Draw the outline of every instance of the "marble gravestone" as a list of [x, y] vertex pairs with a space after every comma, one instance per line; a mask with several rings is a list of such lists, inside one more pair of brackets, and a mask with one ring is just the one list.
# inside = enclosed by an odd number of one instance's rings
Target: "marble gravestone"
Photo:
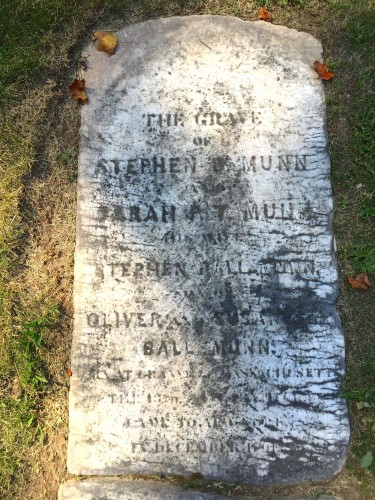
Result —
[[90, 47], [86, 55], [88, 66], [85, 76], [90, 102], [82, 108], [74, 294], [75, 322], [72, 358], [68, 468], [72, 474], [113, 475], [132, 473], [202, 474], [207, 478], [267, 485], [326, 479], [342, 469], [349, 435], [346, 402], [338, 397], [344, 369], [344, 341], [335, 305], [338, 289], [338, 278], [333, 248], [331, 191], [325, 119], [324, 88], [313, 68], [314, 60], [322, 60], [322, 45], [310, 35], [263, 22], [246, 22], [219, 15], [154, 20], [131, 26], [118, 33], [119, 46], [112, 58]]

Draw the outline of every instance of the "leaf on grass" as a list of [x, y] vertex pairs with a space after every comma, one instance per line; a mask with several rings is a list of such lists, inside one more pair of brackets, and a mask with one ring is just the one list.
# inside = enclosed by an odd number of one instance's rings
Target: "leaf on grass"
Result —
[[98, 51], [105, 52], [110, 56], [114, 54], [116, 50], [117, 44], [118, 42], [117, 37], [114, 33], [103, 31], [97, 31], [92, 34], [92, 40], [97, 41], [96, 48]]
[[351, 287], [364, 290], [369, 290], [371, 287], [368, 277], [366, 273], [359, 273], [354, 277], [350, 276], [348, 277], [348, 281]]
[[318, 61], [315, 61], [314, 64], [314, 68], [322, 80], [329, 80], [333, 78], [334, 77], [334, 73], [328, 70], [328, 69], [327, 65], [322, 63]]
[[18, 400], [22, 395], [22, 390], [20, 380], [18, 376], [17, 375], [13, 381], [12, 388], [12, 393], [11, 395], [12, 399]]
[[271, 13], [264, 7], [261, 7], [259, 10], [258, 14], [258, 18], [261, 20], [268, 22], [270, 22], [271, 21], [273, 17]]
[[373, 453], [370, 449], [366, 454], [362, 456], [361, 461], [361, 463], [362, 467], [367, 468], [371, 466], [373, 462]]
[[26, 425], [27, 428], [29, 428], [32, 424], [34, 420], [34, 416], [31, 416], [27, 421], [25, 425]]
[[88, 101], [88, 97], [85, 90], [85, 81], [84, 79], [80, 80], [76, 78], [68, 88], [69, 91], [73, 99], [84, 102]]
[[362, 422], [366, 427], [369, 423], [373, 423], [374, 421], [374, 419], [367, 417], [363, 418], [362, 417]]

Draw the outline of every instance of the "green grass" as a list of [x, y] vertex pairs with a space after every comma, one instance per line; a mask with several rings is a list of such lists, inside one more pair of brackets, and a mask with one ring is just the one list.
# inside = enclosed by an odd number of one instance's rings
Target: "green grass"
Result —
[[[328, 63], [336, 73], [335, 80], [326, 84], [330, 145], [336, 206], [335, 215], [335, 231], [339, 249], [342, 290], [339, 306], [346, 333], [348, 370], [346, 389], [351, 408], [353, 439], [348, 468], [361, 483], [364, 491], [375, 495], [375, 478], [374, 463], [365, 468], [360, 462], [369, 451], [375, 452], [373, 389], [375, 385], [375, 316], [374, 293], [350, 289], [346, 283], [347, 275], [358, 271], [367, 272], [375, 285], [375, 233], [374, 229], [375, 169], [375, 2], [371, 0], [269, 0], [261, 1], [229, 0], [70, 0], [1, 0], [0, 9], [0, 208], [0, 497], [5, 498], [21, 498], [29, 482], [38, 477], [33, 470], [33, 461], [43, 454], [46, 420], [43, 416], [48, 398], [53, 399], [57, 380], [62, 383], [69, 343], [66, 339], [66, 315], [58, 314], [55, 303], [62, 312], [68, 307], [64, 302], [71, 292], [67, 283], [59, 294], [55, 291], [61, 278], [56, 270], [48, 277], [43, 276], [44, 263], [57, 259], [58, 252], [38, 230], [40, 223], [52, 228], [51, 217], [64, 218], [63, 205], [59, 205], [57, 185], [74, 189], [77, 148], [77, 108], [65, 106], [66, 87], [74, 76], [80, 49], [95, 29], [117, 29], [126, 24], [160, 16], [210, 13], [240, 16], [255, 21], [259, 5], [265, 5], [273, 12], [275, 22], [318, 34], [322, 40]], [[37, 266], [39, 252], [41, 256], [38, 272], [30, 268], [29, 261]], [[232, 487], [221, 484], [216, 492], [231, 491]], [[200, 486], [200, 481], [196, 479], [186, 483], [189, 487]], [[60, 415], [53, 426], [64, 426]]]
[[352, 429], [352, 445], [347, 468], [353, 472], [361, 483], [364, 494], [371, 498], [374, 494], [373, 486], [375, 474], [374, 464], [363, 458], [375, 453], [375, 436], [373, 423], [375, 418], [374, 398], [375, 376], [375, 302], [373, 292], [350, 289], [346, 281], [347, 275], [359, 272], [367, 273], [373, 285], [375, 284], [375, 229], [374, 222], [375, 166], [375, 26], [375, 3], [367, 0], [334, 0], [331, 4], [330, 15], [340, 20], [345, 37], [339, 52], [341, 62], [336, 75], [335, 89], [330, 96], [329, 110], [331, 118], [331, 152], [333, 160], [333, 174], [336, 203], [335, 230], [339, 251], [338, 255], [343, 285], [339, 306], [346, 333], [347, 357], [347, 396], [350, 402]]
[[[52, 306], [45, 316], [23, 323], [20, 327], [18, 332], [14, 331], [12, 337], [7, 339], [8, 347], [6, 354], [2, 353], [1, 362], [2, 380], [8, 380], [9, 386], [4, 396], [0, 400], [0, 478], [1, 482], [0, 490], [3, 494], [12, 490], [17, 482], [17, 478], [22, 478], [25, 465], [27, 451], [36, 440], [43, 441], [43, 432], [38, 421], [38, 416], [44, 392], [49, 381], [49, 375], [43, 359], [43, 351], [47, 348], [44, 337], [45, 332], [53, 325], [57, 318], [59, 312]], [[12, 332], [9, 328], [8, 333]]]
[[52, 307], [50, 315], [22, 324], [17, 341], [15, 366], [22, 386], [33, 389], [38, 390], [42, 384], [48, 383], [47, 376], [43, 361], [43, 349], [47, 348], [44, 336], [46, 331], [52, 326], [58, 315], [58, 308]]

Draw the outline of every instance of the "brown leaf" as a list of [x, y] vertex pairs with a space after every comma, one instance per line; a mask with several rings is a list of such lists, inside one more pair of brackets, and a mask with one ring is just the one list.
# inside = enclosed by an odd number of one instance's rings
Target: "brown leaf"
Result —
[[327, 65], [322, 63], [318, 61], [315, 61], [314, 64], [314, 68], [322, 80], [329, 80], [333, 78], [334, 77], [334, 73], [328, 70], [328, 69]]
[[72, 377], [72, 370], [70, 369], [67, 370], [67, 375], [69, 378]]
[[116, 34], [110, 32], [102, 31], [97, 31], [92, 34], [92, 38], [94, 41], [97, 40], [96, 48], [98, 51], [105, 52], [110, 56], [114, 54], [116, 50], [117, 44], [118, 42]]
[[273, 17], [271, 13], [264, 7], [261, 7], [259, 10], [258, 15], [259, 19], [264, 21], [269, 22], [271, 21]]
[[359, 273], [354, 277], [348, 276], [348, 281], [351, 287], [364, 290], [369, 290], [371, 287], [367, 274], [363, 273]]
[[12, 399], [18, 400], [21, 396], [22, 394], [22, 390], [19, 378], [17, 377], [13, 380], [12, 389], [12, 393], [11, 395]]
[[69, 91], [73, 99], [84, 102], [88, 101], [88, 97], [85, 91], [85, 80], [83, 79], [81, 80], [75, 79], [72, 83], [68, 88]]

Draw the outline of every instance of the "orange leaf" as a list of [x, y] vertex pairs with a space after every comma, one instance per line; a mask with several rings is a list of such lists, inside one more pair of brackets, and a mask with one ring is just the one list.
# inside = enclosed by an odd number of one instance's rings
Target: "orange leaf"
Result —
[[354, 277], [349, 276], [348, 279], [349, 284], [354, 288], [365, 290], [371, 289], [371, 285], [368, 278], [367, 274], [363, 273], [359, 273]]
[[327, 65], [322, 63], [318, 61], [315, 61], [314, 64], [314, 68], [322, 80], [329, 80], [333, 78], [334, 77], [334, 73], [328, 70], [328, 69]]
[[73, 99], [84, 102], [88, 101], [88, 97], [85, 91], [85, 80], [83, 79], [81, 80], [75, 79], [72, 83], [68, 88], [69, 91]]
[[269, 22], [271, 21], [273, 16], [272, 15], [265, 7], [261, 7], [259, 10], [258, 15], [259, 19], [264, 21]]
[[114, 54], [116, 50], [117, 44], [118, 42], [117, 37], [114, 33], [103, 31], [97, 31], [92, 34], [92, 38], [94, 41], [97, 40], [96, 48], [98, 51], [105, 52], [110, 56]]
[[72, 377], [72, 373], [71, 369], [68, 369], [67, 371], [67, 375], [69, 378]]

